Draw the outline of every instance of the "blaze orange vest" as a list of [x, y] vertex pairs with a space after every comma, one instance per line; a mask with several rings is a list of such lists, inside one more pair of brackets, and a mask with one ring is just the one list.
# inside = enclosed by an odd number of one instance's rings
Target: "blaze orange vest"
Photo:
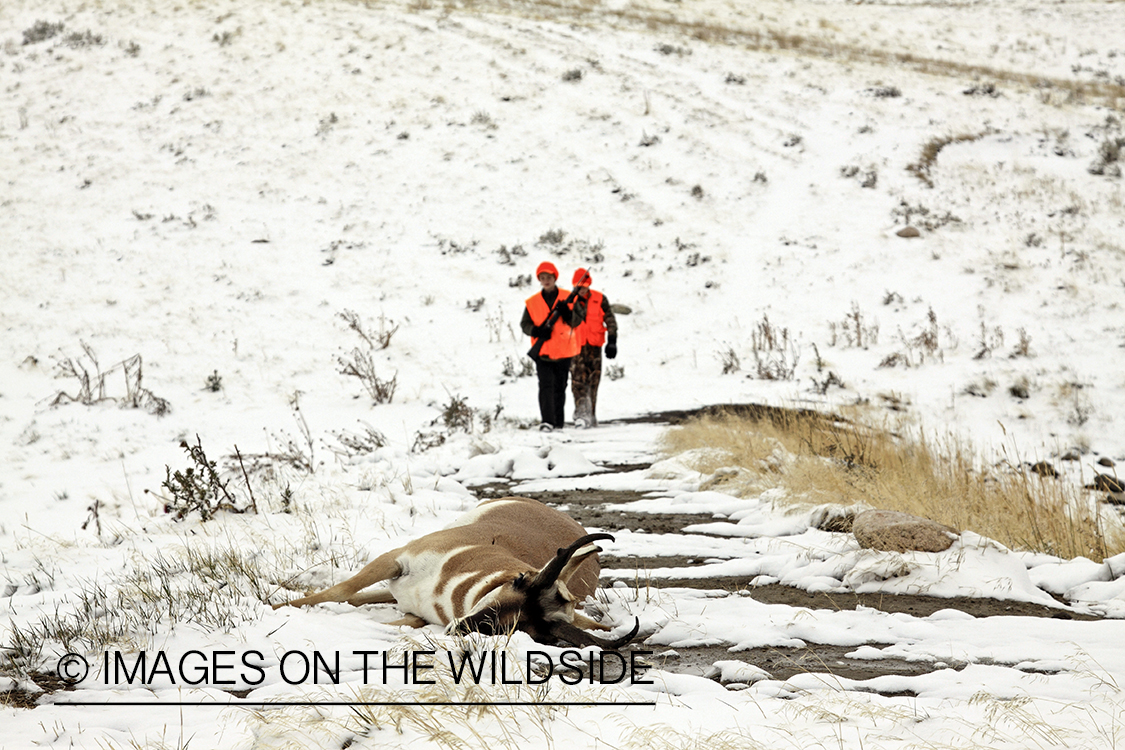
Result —
[[[540, 351], [541, 356], [551, 359], [560, 359], [571, 358], [577, 355], [581, 348], [581, 338], [576, 330], [565, 324], [562, 320], [558, 320], [553, 327], [551, 336], [543, 345]], [[526, 300], [526, 307], [534, 325], [542, 325], [549, 316], [550, 311], [541, 293], [537, 293]], [[562, 305], [570, 294], [569, 290], [559, 288], [556, 304]], [[537, 340], [534, 336], [532, 340], [533, 347]]]
[[585, 321], [577, 328], [582, 344], [601, 347], [605, 342], [606, 327], [604, 323], [603, 296], [600, 292], [591, 290], [587, 299], [587, 309]]

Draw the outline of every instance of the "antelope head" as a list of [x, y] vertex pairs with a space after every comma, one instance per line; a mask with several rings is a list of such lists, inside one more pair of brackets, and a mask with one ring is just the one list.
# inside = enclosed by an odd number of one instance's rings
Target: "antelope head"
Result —
[[566, 585], [582, 563], [601, 550], [593, 542], [604, 539], [612, 541], [614, 537], [605, 533], [583, 535], [566, 548], [558, 549], [555, 557], [540, 569], [520, 573], [485, 596], [472, 612], [450, 624], [448, 631], [463, 634], [476, 631], [489, 636], [522, 629], [538, 642], [561, 640], [579, 647], [596, 645], [606, 650], [615, 650], [629, 643], [639, 630], [639, 619], [628, 634], [612, 640], [597, 637], [575, 624], [576, 618], [587, 627], [598, 625], [575, 611], [576, 598]]

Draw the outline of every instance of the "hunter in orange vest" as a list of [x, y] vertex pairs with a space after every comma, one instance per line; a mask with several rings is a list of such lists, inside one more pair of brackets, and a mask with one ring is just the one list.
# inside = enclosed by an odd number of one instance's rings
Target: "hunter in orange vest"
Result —
[[[542, 343], [535, 358], [539, 387], [539, 400], [541, 419], [540, 429], [547, 430], [564, 427], [566, 389], [572, 358], [581, 351], [581, 339], [575, 328], [585, 319], [586, 303], [579, 297], [569, 300], [570, 292], [557, 286], [558, 270], [551, 262], [544, 262], [536, 269], [536, 275], [543, 288], [541, 292], [528, 298], [521, 319], [521, 330], [532, 338], [533, 350]], [[558, 314], [554, 321], [550, 321], [552, 310], [557, 308]]]
[[592, 427], [597, 425], [596, 413], [597, 393], [600, 382], [602, 366], [602, 347], [604, 343], [606, 357], [613, 360], [616, 356], [617, 323], [610, 304], [602, 293], [591, 289], [592, 279], [587, 269], [580, 268], [574, 273], [573, 284], [580, 298], [586, 301], [586, 313], [584, 321], [576, 328], [583, 346], [571, 362], [571, 384], [575, 405], [575, 425], [579, 427]]

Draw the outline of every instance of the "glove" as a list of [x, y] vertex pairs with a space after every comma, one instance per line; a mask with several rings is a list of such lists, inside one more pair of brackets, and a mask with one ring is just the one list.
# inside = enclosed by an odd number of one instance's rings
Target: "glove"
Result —
[[605, 356], [609, 359], [615, 359], [617, 354], [616, 335], [609, 335], [607, 343], [605, 347]]
[[551, 328], [544, 325], [537, 326], [534, 326], [531, 331], [531, 335], [535, 338], [540, 339], [550, 338], [551, 334]]

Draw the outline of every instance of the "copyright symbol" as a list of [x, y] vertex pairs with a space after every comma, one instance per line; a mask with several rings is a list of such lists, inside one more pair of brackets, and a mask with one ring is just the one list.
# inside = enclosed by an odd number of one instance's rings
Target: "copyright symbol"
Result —
[[83, 656], [73, 653], [69, 653], [60, 658], [56, 668], [56, 673], [59, 679], [71, 685], [77, 684], [83, 681], [86, 677], [90, 668], [88, 662]]

